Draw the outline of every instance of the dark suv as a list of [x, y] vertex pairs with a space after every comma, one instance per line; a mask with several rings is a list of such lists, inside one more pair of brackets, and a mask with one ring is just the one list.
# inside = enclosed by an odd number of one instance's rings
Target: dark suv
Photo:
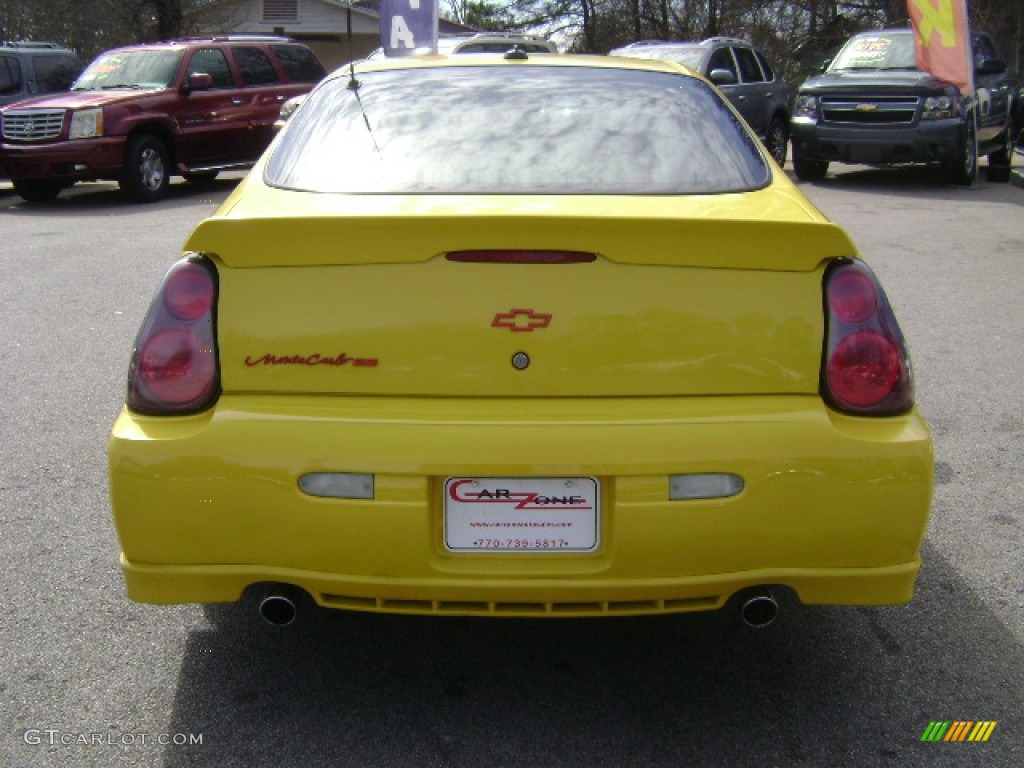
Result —
[[40, 95], [68, 90], [83, 69], [83, 64], [75, 53], [54, 43], [42, 42], [15, 42], [0, 44], [0, 106], [9, 104]]
[[956, 87], [917, 69], [915, 64], [913, 31], [907, 28], [865, 32], [850, 38], [824, 72], [800, 86], [791, 127], [794, 171], [801, 180], [823, 180], [830, 162], [865, 164], [935, 163], [944, 167], [949, 181], [969, 185], [976, 179], [979, 154], [988, 154], [987, 179], [994, 181], [1009, 181], [1015, 136], [1014, 120], [1017, 86], [989, 34], [972, 32], [975, 96], [963, 97]]
[[762, 52], [743, 40], [723, 37], [715, 37], [698, 42], [643, 41], [613, 50], [609, 55], [672, 61], [694, 69], [714, 83], [736, 108], [761, 139], [772, 156], [781, 167], [786, 161], [792, 98], [792, 91], [789, 85], [778, 76]]
[[174, 173], [191, 180], [210, 180], [222, 170], [251, 167], [273, 137], [273, 124], [285, 99], [308, 91], [326, 74], [322, 64], [308, 48], [285, 38], [241, 36], [156, 43], [116, 49], [100, 55], [80, 76], [68, 93], [39, 98], [0, 110], [3, 140], [0, 146], [0, 167], [6, 170], [17, 193], [29, 201], [48, 201], [79, 180], [116, 179], [124, 191], [139, 202], [162, 198]]

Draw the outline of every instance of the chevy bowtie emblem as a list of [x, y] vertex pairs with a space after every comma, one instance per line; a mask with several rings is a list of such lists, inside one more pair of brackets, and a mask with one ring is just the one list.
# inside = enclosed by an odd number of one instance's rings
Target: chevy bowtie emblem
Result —
[[530, 309], [513, 309], [508, 312], [496, 314], [492, 321], [492, 327], [499, 328], [507, 328], [514, 332], [531, 332], [539, 328], [548, 328], [552, 319], [552, 315], [547, 313], [538, 313]]

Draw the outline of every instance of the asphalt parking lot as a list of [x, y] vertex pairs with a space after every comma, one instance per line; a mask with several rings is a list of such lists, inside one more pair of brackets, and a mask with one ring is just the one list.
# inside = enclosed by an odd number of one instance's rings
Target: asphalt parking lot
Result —
[[[0, 613], [0, 765], [16, 768], [108, 766], [402, 766], [582, 766], [960, 766], [1024, 766], [1024, 583], [1020, 555], [1024, 522], [1024, 358], [1019, 349], [1024, 323], [1024, 182], [1018, 172], [1014, 186], [981, 182], [969, 189], [942, 186], [927, 170], [849, 168], [801, 189], [849, 233], [883, 280], [911, 346], [918, 381], [918, 401], [936, 436], [936, 495], [917, 594], [910, 606], [887, 608], [785, 606], [776, 624], [753, 631], [728, 612], [636, 619], [541, 621], [434, 619], [330, 613], [289, 631], [276, 631], [240, 609], [137, 606], [124, 597], [106, 494], [105, 440], [121, 400], [130, 345], [157, 282], [192, 226], [215, 209], [234, 186], [230, 178], [202, 190], [175, 183], [167, 200], [147, 207], [125, 204], [112, 184], [81, 185], [50, 205], [25, 206], [0, 184], [0, 215], [7, 244], [0, 251], [0, 554], [5, 564], [5, 607]], [[920, 740], [932, 721], [996, 722], [985, 743], [931, 743]]]

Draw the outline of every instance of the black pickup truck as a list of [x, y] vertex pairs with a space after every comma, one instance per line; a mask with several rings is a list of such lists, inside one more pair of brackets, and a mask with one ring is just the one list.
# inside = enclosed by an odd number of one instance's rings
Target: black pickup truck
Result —
[[979, 155], [988, 155], [987, 178], [992, 181], [1009, 181], [1016, 137], [1022, 126], [1015, 125], [1020, 88], [988, 33], [972, 32], [975, 91], [971, 97], [963, 96], [955, 87], [915, 68], [913, 32], [907, 28], [865, 32], [852, 37], [822, 72], [799, 87], [791, 128], [793, 166], [798, 179], [810, 181], [824, 179], [830, 162], [875, 165], [911, 163], [932, 163], [944, 166], [949, 181], [969, 186], [977, 177]]

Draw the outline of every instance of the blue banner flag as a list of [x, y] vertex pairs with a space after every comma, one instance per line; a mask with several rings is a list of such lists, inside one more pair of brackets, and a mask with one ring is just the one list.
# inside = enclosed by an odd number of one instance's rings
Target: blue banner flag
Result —
[[402, 56], [417, 53], [433, 53], [437, 51], [438, 24], [438, 0], [381, 0], [381, 11], [380, 24], [382, 44], [386, 56]]

